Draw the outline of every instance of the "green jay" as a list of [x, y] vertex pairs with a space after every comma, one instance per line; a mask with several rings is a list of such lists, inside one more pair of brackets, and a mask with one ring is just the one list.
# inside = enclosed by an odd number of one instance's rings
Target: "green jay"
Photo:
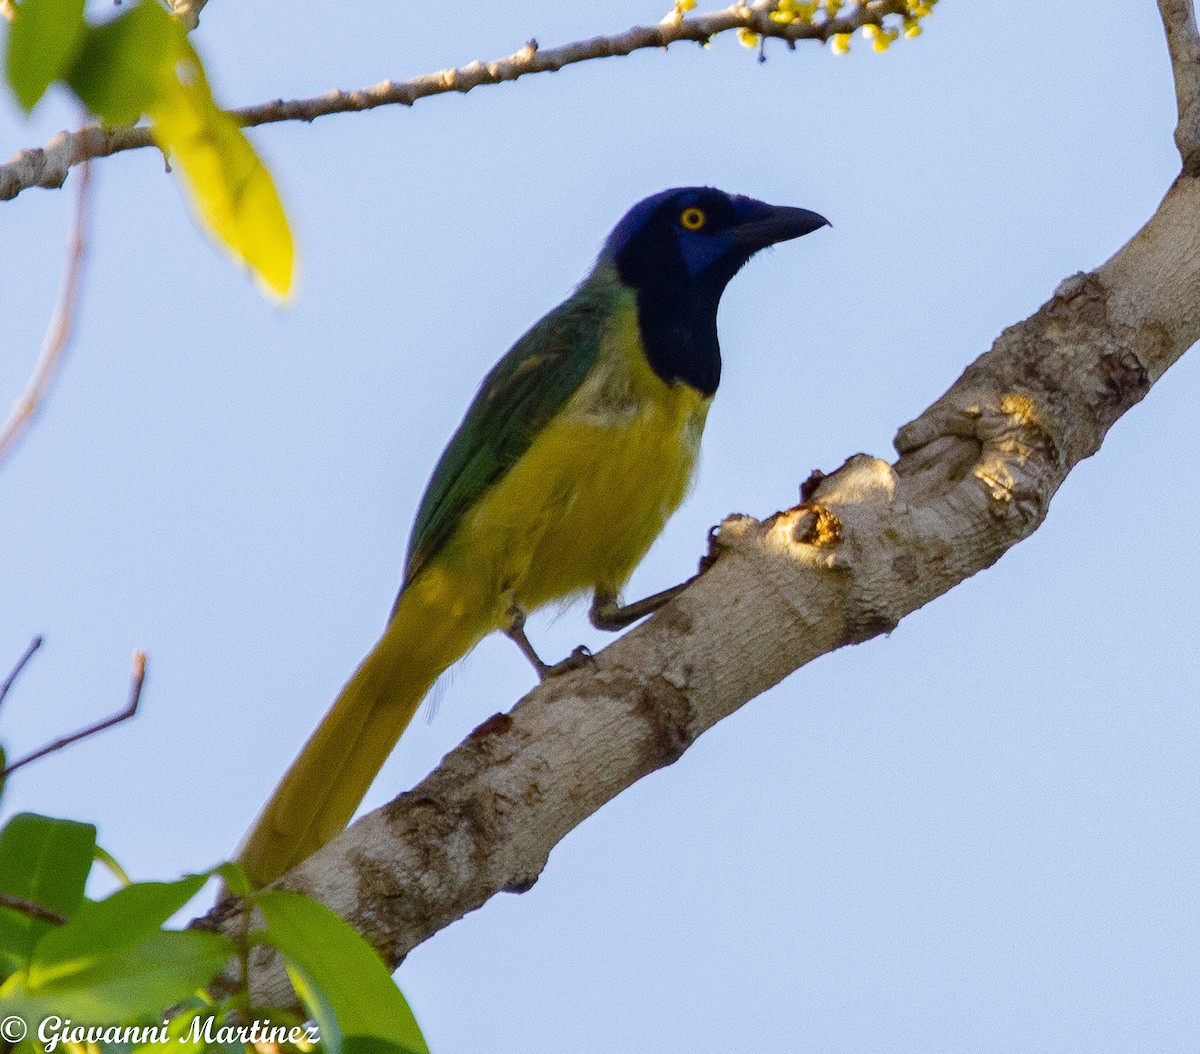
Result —
[[346, 825], [435, 679], [490, 631], [501, 629], [517, 643], [543, 676], [581, 664], [582, 648], [553, 668], [540, 660], [524, 634], [525, 614], [553, 600], [591, 591], [591, 621], [600, 629], [619, 630], [677, 593], [672, 589], [623, 608], [618, 593], [691, 486], [705, 417], [722, 372], [716, 322], [719, 300], [729, 280], [759, 249], [813, 232], [828, 222], [805, 208], [780, 207], [703, 186], [662, 191], [635, 204], [610, 233], [592, 270], [569, 298], [529, 329], [488, 374], [433, 472], [415, 518], [400, 592], [383, 635], [360, 665], [279, 785], [243, 844], [238, 857], [255, 887], [270, 883], [336, 835]]

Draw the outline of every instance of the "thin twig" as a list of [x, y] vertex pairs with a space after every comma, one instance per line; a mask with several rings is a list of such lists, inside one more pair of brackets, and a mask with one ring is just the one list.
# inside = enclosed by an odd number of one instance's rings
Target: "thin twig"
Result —
[[[172, 12], [188, 32], [197, 28], [199, 20], [199, 14], [208, 0], [171, 0]], [[0, 16], [11, 23], [15, 17], [16, 11], [13, 0], [0, 0]]]
[[23, 757], [10, 765], [0, 773], [0, 779], [5, 779], [18, 769], [32, 762], [98, 733], [133, 717], [137, 711], [145, 675], [146, 657], [143, 652], [138, 651], [134, 653], [129, 703], [122, 711], [98, 722], [54, 741]]
[[7, 694], [24, 667], [43, 643], [43, 637], [37, 636], [31, 642], [0, 687], [0, 704], [2, 704]]
[[90, 166], [85, 163], [81, 172], [77, 191], [75, 213], [69, 240], [64, 275], [58, 301], [37, 362], [24, 390], [15, 402], [7, 420], [0, 429], [0, 463], [11, 450], [42, 402], [68, 344], [79, 296], [85, 251], [86, 208]]
[[[623, 56], [645, 48], [665, 48], [682, 40], [705, 44], [717, 35], [741, 29], [792, 43], [803, 38], [824, 42], [833, 35], [849, 34], [868, 24], [879, 25], [884, 18], [906, 13], [905, 0], [864, 0], [845, 14], [825, 21], [781, 24], [771, 20], [768, 6], [739, 4], [725, 10], [648, 25], [544, 50], [532, 40], [513, 55], [485, 63], [479, 61], [397, 82], [386, 80], [372, 87], [347, 92], [336, 89], [314, 98], [288, 101], [278, 100], [230, 112], [246, 127], [293, 120], [308, 121], [330, 114], [366, 110], [385, 105], [411, 105], [421, 98], [511, 81], [530, 74], [556, 71], [568, 65], [601, 58]], [[74, 133], [61, 133], [43, 147], [19, 151], [8, 164], [0, 165], [0, 200], [10, 199], [31, 186], [57, 188], [63, 184], [71, 167], [89, 159], [154, 145], [147, 126], [107, 130], [93, 124]]]
[[1174, 78], [1178, 120], [1175, 137], [1187, 175], [1194, 175], [1200, 173], [1200, 32], [1197, 28], [1193, 0], [1158, 0], [1160, 15], [1164, 26]]
[[58, 925], [62, 925], [69, 921], [67, 917], [40, 904], [12, 894], [0, 891], [0, 907], [10, 908], [38, 920]]

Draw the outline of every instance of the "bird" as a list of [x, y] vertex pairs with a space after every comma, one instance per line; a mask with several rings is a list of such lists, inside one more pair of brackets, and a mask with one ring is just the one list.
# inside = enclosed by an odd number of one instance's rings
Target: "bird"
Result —
[[610, 232], [591, 270], [570, 296], [527, 331], [488, 373], [432, 473], [413, 523], [401, 587], [385, 629], [287, 772], [242, 844], [237, 858], [255, 889], [270, 884], [344, 829], [427, 692], [440, 675], [492, 630], [511, 637], [543, 678], [585, 665], [591, 654], [579, 647], [560, 663], [546, 664], [524, 634], [525, 616], [546, 603], [592, 592], [591, 623], [613, 632], [650, 613], [679, 592], [681, 585], [626, 606], [619, 592], [692, 485], [706, 413], [719, 384], [722, 363], [717, 331], [717, 307], [728, 282], [758, 251], [828, 225], [817, 212], [696, 186], [665, 190], [635, 203]]

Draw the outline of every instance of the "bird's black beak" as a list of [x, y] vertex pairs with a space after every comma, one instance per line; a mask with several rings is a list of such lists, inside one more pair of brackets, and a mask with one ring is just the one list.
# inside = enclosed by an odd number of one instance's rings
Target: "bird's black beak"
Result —
[[806, 209], [786, 206], [774, 206], [749, 198], [735, 200], [740, 222], [729, 228], [728, 233], [736, 243], [753, 252], [774, 244], [809, 234], [829, 224], [828, 220], [820, 214]]

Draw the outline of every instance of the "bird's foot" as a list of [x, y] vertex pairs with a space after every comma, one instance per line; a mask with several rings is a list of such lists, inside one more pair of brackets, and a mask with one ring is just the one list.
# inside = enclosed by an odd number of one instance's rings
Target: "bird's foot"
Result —
[[721, 540], [720, 534], [721, 528], [719, 524], [709, 528], [708, 537], [708, 548], [706, 553], [701, 557], [699, 561], [697, 574], [689, 583], [705, 573], [717, 562], [724, 550], [724, 544]]
[[714, 565], [719, 558], [724, 548], [719, 536], [720, 526], [714, 526], [709, 530], [707, 552], [700, 560], [697, 574], [677, 585], [630, 604], [622, 605], [615, 592], [597, 589], [590, 612], [590, 620], [597, 629], [615, 632], [654, 612], [678, 596]]
[[595, 657], [588, 647], [580, 644], [566, 658], [552, 665], [541, 663], [537, 666], [541, 680], [562, 675], [585, 667], [595, 662]]
[[555, 664], [546, 664], [536, 652], [524, 631], [526, 616], [524, 610], [514, 603], [509, 611], [510, 623], [503, 631], [517, 646], [534, 667], [542, 680], [574, 671], [594, 661], [591, 651], [584, 645], [577, 646], [566, 658]]

